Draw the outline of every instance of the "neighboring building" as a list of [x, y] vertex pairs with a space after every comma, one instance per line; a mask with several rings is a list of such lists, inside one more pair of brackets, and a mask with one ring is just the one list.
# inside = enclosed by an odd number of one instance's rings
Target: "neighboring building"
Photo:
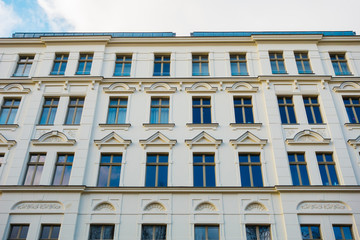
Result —
[[17, 33], [11, 38], [0, 38], [0, 239], [119, 239], [123, 240], [158, 239], [176, 240], [303, 239], [360, 239], [360, 37], [352, 32], [232, 32], [217, 33], [194, 32], [191, 37], [177, 37], [172, 33]]

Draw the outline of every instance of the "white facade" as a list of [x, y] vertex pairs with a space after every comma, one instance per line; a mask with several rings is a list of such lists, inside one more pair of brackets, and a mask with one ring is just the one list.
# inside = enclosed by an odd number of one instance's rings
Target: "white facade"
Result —
[[[254, 35], [247, 37], [174, 37], [152, 38], [117, 38], [109, 36], [71, 36], [0, 39], [0, 104], [3, 110], [5, 100], [20, 99], [15, 119], [0, 126], [0, 152], [2, 156], [0, 170], [0, 238], [7, 239], [14, 224], [29, 224], [27, 239], [39, 239], [42, 224], [61, 224], [59, 239], [89, 239], [90, 224], [114, 225], [114, 239], [141, 240], [142, 225], [166, 225], [166, 240], [194, 239], [196, 225], [218, 225], [220, 240], [246, 239], [246, 226], [254, 225], [269, 226], [272, 239], [302, 239], [300, 226], [314, 225], [320, 227], [322, 239], [335, 239], [333, 227], [339, 225], [351, 228], [353, 239], [360, 239], [360, 123], [349, 119], [344, 102], [345, 98], [360, 99], [360, 36], [325, 36], [318, 34], [289, 34], [285, 35]], [[168, 155], [167, 187], [145, 187], [147, 156], [152, 153]], [[122, 158], [119, 187], [98, 187], [100, 159], [106, 153], [121, 154]], [[260, 156], [263, 187], [243, 187], [239, 166], [239, 154], [254, 154]], [[194, 187], [194, 154], [210, 154], [214, 159], [216, 187]], [[293, 186], [288, 153], [304, 154], [310, 186]], [[65, 186], [53, 186], [57, 158], [63, 154], [74, 154], [69, 183]], [[339, 183], [324, 187], [316, 154], [331, 154]], [[253, 123], [235, 124], [234, 97], [252, 98]], [[41, 176], [37, 185], [24, 185], [30, 156], [35, 154], [46, 155]], [[127, 99], [125, 124], [107, 124], [110, 99], [116, 97]], [[194, 124], [192, 101], [198, 97], [211, 100], [211, 123]], [[151, 100], [155, 98], [169, 99], [169, 115], [167, 124], [151, 124]], [[282, 124], [277, 97], [291, 97], [296, 118], [295, 124]], [[319, 100], [322, 124], [309, 124], [303, 97], [314, 97]], [[84, 98], [80, 124], [65, 124], [71, 98]], [[59, 98], [53, 125], [40, 124], [45, 98]], [[230, 54], [246, 54], [247, 76], [232, 76]], [[116, 55], [132, 56], [130, 77], [114, 76]], [[192, 61], [195, 54], [208, 56], [209, 76], [193, 76]], [[153, 76], [155, 55], [170, 56], [170, 76]], [[329, 54], [344, 55], [350, 74], [336, 75]], [[20, 56], [35, 56], [28, 76], [14, 76]], [[286, 74], [273, 74], [269, 56], [271, 52], [282, 53]], [[69, 55], [64, 75], [49, 75], [54, 67], [55, 56], [61, 52]], [[311, 74], [299, 74], [294, 53], [307, 53], [312, 70]], [[90, 75], [77, 75], [80, 54], [93, 53]]]

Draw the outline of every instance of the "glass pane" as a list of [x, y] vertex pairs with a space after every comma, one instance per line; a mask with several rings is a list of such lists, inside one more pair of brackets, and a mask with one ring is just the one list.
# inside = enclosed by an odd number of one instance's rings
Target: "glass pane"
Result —
[[246, 226], [246, 236], [247, 240], [258, 240], [256, 232], [256, 226]]
[[82, 115], [82, 110], [84, 110], [80, 107], [78, 107], [76, 113], [74, 124], [80, 124], [81, 117]]
[[208, 163], [214, 163], [214, 155], [205, 155], [205, 162]]
[[242, 107], [235, 107], [235, 119], [236, 123], [245, 123], [244, 121]]
[[346, 62], [340, 62], [341, 67], [342, 71], [342, 74], [345, 75], [349, 75], [350, 73], [348, 69], [348, 67]]
[[36, 172], [34, 178], [33, 185], [38, 185], [40, 184], [40, 180], [43, 169], [43, 166], [38, 166], [36, 170]]
[[147, 157], [147, 162], [150, 163], [155, 163], [157, 159], [157, 155], [150, 155], [150, 153]]
[[163, 76], [169, 76], [170, 74], [170, 63], [164, 63], [163, 66]]
[[117, 108], [109, 108], [107, 122], [109, 124], [115, 124], [116, 116], [116, 114]]
[[203, 177], [203, 166], [195, 166], [193, 167], [194, 171], [194, 187], [202, 187], [204, 186]]
[[25, 65], [23, 64], [18, 64], [17, 68], [14, 74], [14, 76], [23, 76], [23, 72]]
[[353, 239], [351, 231], [351, 227], [347, 226], [343, 226], [343, 230], [345, 238], [346, 239]]
[[298, 70], [299, 73], [304, 73], [305, 71], [305, 70], [302, 65], [301, 61], [296, 61], [296, 63]]
[[295, 162], [295, 155], [293, 154], [288, 154], [289, 163], [290, 162]]
[[60, 184], [63, 185], [68, 185], [70, 178], [70, 177], [72, 166], [65, 166], [65, 170], [62, 183]]
[[92, 62], [87, 62], [86, 65], [84, 74], [90, 74], [90, 73]]
[[193, 162], [196, 163], [201, 163], [203, 160], [202, 161], [203, 157], [202, 155], [194, 155], [193, 158]]
[[143, 225], [142, 228], [142, 235], [141, 239], [144, 240], [153, 240], [153, 226], [149, 226]]
[[17, 238], [18, 233], [20, 230], [20, 226], [13, 225], [11, 229], [11, 232], [9, 238], [15, 238], [13, 239]]
[[147, 166], [146, 169], [146, 181], [145, 186], [148, 187], [153, 187], [155, 186], [156, 174], [156, 166]]
[[311, 124], [315, 123], [314, 120], [314, 119], [312, 115], [311, 107], [305, 107], [306, 111], [307, 117], [309, 124]]
[[232, 75], [239, 75], [240, 73], [238, 68], [238, 64], [235, 62], [231, 62], [231, 71]]
[[60, 66], [60, 62], [54, 62], [53, 70], [52, 74], [57, 74], [59, 70]]
[[302, 239], [306, 240], [304, 239], [310, 239], [310, 235], [309, 228], [308, 226], [301, 226], [301, 229]]
[[73, 160], [74, 156], [72, 155], [67, 155], [67, 162], [73, 162]]
[[154, 123], [153, 124], [159, 123], [159, 108], [152, 107], [150, 111], [150, 123]]
[[315, 106], [313, 107], [316, 120], [316, 123], [322, 123], [322, 118], [320, 112], [320, 110], [318, 106]]
[[161, 110], [160, 123], [166, 124], [167, 122], [168, 124], [169, 114], [169, 110], [168, 108], [164, 108]]
[[3, 108], [2, 110], [1, 108], [0, 119], [0, 124], [6, 124], [6, 121], [9, 114], [9, 109], [5, 108]]
[[249, 160], [248, 155], [239, 155], [239, 162], [249, 162]]
[[155, 226], [155, 240], [166, 240], [166, 226]]
[[346, 107], [346, 109], [349, 119], [350, 123], [357, 123], [354, 113], [352, 109], [352, 107]]
[[247, 72], [247, 68], [246, 63], [242, 62], [241, 64], [240, 62], [240, 74], [243, 75], [247, 75], [248, 73]]
[[319, 165], [319, 168], [322, 180], [323, 185], [330, 185], [328, 177], [326, 173], [325, 165]]
[[342, 237], [341, 230], [339, 226], [335, 226], [333, 227], [335, 238], [336, 239], [344, 239]]
[[107, 185], [109, 173], [109, 168], [111, 167], [107, 166], [100, 166], [98, 181], [98, 182], [97, 186], [100, 187], [106, 187]]
[[119, 187], [120, 175], [121, 170], [121, 166], [112, 166], [111, 174], [110, 178], [110, 182], [109, 186], [112, 187]]
[[13, 109], [10, 111], [10, 115], [8, 119], [7, 124], [13, 124], [15, 121], [15, 119], [17, 112], [18, 109]]
[[195, 76], [200, 75], [200, 70], [199, 63], [193, 63], [192, 66], [192, 74]]
[[240, 170], [241, 182], [241, 186], [244, 187], [251, 187], [250, 177], [249, 166], [244, 166], [240, 165]]
[[280, 115], [282, 123], [285, 124], [289, 123], [287, 119], [285, 107], [281, 106], [279, 106]]
[[310, 185], [308, 176], [307, 169], [306, 165], [300, 165], [299, 168], [301, 176], [302, 184], [303, 185]]
[[79, 62], [77, 73], [78, 74], [83, 74], [84, 66], [85, 63], [83, 62]]
[[32, 183], [33, 175], [35, 170], [35, 166], [29, 166], [27, 172], [24, 183], [24, 185], [31, 185]]
[[214, 187], [216, 186], [215, 175], [215, 167], [213, 166], [207, 166], [205, 167], [206, 175], [206, 187]]
[[49, 226], [43, 226], [41, 236], [41, 238], [48, 239], [50, 234], [50, 231], [51, 227]]
[[275, 61], [272, 61], [270, 62], [271, 64], [272, 73], [279, 73], [279, 71], [278, 66], [277, 66]]
[[259, 239], [262, 240], [270, 240], [271, 238], [270, 234], [270, 230], [268, 226], [260, 226], [259, 229]]
[[313, 239], [319, 239], [321, 238], [320, 231], [319, 227], [317, 226], [311, 226], [312, 236], [313, 234]]
[[211, 108], [210, 108], [206, 107], [208, 108], [203, 108], [203, 123], [211, 123]]
[[55, 115], [56, 117], [57, 108], [52, 108], [50, 114], [48, 121], [48, 124], [53, 124], [54, 123]]
[[262, 177], [261, 166], [252, 166], [252, 172], [254, 187], [262, 187], [263, 185]]
[[126, 118], [126, 113], [127, 109], [125, 108], [119, 108], [118, 117], [118, 118], [117, 124], [124, 124], [126, 121], [125, 122]]
[[113, 239], [114, 231], [114, 227], [112, 226], [104, 226], [103, 238], [101, 238], [105, 240], [112, 239]]
[[53, 226], [53, 229], [51, 234], [51, 238], [58, 238], [60, 229], [60, 226]]
[[154, 71], [153, 75], [156, 76], [161, 76], [162, 72], [161, 71], [161, 63], [155, 63], [154, 66]]
[[290, 122], [291, 123], [296, 123], [296, 121], [294, 109], [293, 107], [288, 107], [288, 111]]
[[64, 74], [65, 72], [66, 67], [67, 63], [66, 62], [62, 62], [62, 65], [61, 63], [59, 74]]
[[55, 172], [53, 183], [53, 185], [58, 185], [62, 184], [60, 182], [62, 174], [63, 168], [62, 166], [57, 166]]
[[297, 158], [298, 162], [305, 162], [305, 158], [304, 154], [297, 154]]
[[121, 76], [122, 74], [122, 67], [123, 63], [116, 63], [115, 65], [114, 76]]
[[26, 239], [28, 231], [29, 226], [22, 226], [22, 227], [19, 237], [22, 238]]
[[252, 162], [256, 162], [256, 163], [260, 162], [260, 155], [257, 155], [253, 154], [255, 155], [250, 155], [250, 161]]
[[204, 226], [195, 226], [195, 240], [206, 240], [206, 227]]
[[336, 185], [340, 184], [338, 182], [337, 174], [336, 173], [335, 166], [333, 165], [329, 165], [328, 167], [329, 173], [331, 180], [332, 185]]
[[203, 100], [203, 105], [210, 105], [210, 98], [206, 98], [204, 99]]
[[219, 228], [216, 226], [208, 226], [208, 240], [219, 240]]
[[101, 239], [101, 230], [102, 226], [98, 225], [92, 225], [90, 229], [90, 240], [95, 239]]
[[312, 72], [309, 61], [305, 61], [303, 62], [304, 64], [306, 74], [307, 73], [311, 73]]
[[131, 63], [125, 63], [124, 69], [123, 76], [130, 76], [131, 68]]
[[168, 161], [168, 156], [166, 155], [159, 155], [159, 162], [162, 163], [167, 163]]
[[111, 161], [111, 155], [102, 155], [101, 158], [101, 163], [110, 163]]
[[75, 110], [73, 107], [69, 107], [68, 109], [68, 113], [67, 118], [65, 124], [72, 124], [72, 122]]
[[201, 109], [199, 108], [194, 108], [193, 106], [193, 123], [201, 123]]
[[122, 161], [122, 156], [120, 155], [113, 155], [113, 163], [121, 163]]
[[167, 185], [167, 181], [168, 167], [166, 166], [159, 166], [158, 173], [158, 187], [166, 187]]
[[299, 178], [296, 165], [290, 165], [290, 169], [292, 178], [293, 185], [296, 186], [300, 185]]

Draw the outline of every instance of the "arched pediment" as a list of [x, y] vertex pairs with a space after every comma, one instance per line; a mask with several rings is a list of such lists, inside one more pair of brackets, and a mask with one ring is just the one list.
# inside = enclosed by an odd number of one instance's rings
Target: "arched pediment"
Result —
[[166, 146], [170, 148], [171, 148], [175, 145], [177, 141], [176, 140], [172, 140], [165, 136], [165, 135], [158, 131], [147, 139], [138, 141], [140, 142], [140, 143], [144, 148], [145, 149], [150, 146]]
[[121, 146], [125, 148], [125, 149], [131, 144], [131, 140], [125, 140], [117, 134], [114, 132], [112, 132], [110, 133], [101, 139], [99, 140], [94, 140], [95, 145], [100, 149], [101, 147], [108, 146]]
[[360, 85], [357, 83], [349, 81], [345, 82], [343, 82], [340, 86], [336, 87], [335, 87], [332, 89], [336, 92], [358, 92], [359, 94], [360, 90]]
[[158, 82], [153, 84], [149, 87], [144, 88], [145, 92], [148, 93], [172, 93], [176, 92], [177, 88], [175, 87], [170, 87], [170, 85], [166, 83], [160, 82]]
[[258, 91], [258, 87], [253, 87], [250, 83], [244, 82], [237, 82], [233, 84], [232, 87], [227, 87], [226, 90], [227, 92], [234, 93], [240, 93], [242, 92], [247, 93], [252, 92], [256, 92]]
[[129, 87], [127, 84], [123, 83], [114, 83], [108, 87], [103, 88], [103, 91], [106, 93], [132, 93], [136, 90], [135, 89], [134, 87]]
[[26, 94], [30, 92], [31, 90], [28, 88], [24, 88], [23, 85], [16, 83], [12, 83], [7, 85], [2, 88], [0, 88], [0, 93], [5, 93], [10, 94], [8, 93], [19, 94]]
[[349, 139], [348, 142], [355, 150], [359, 145], [360, 147], [360, 135], [355, 139]]
[[258, 202], [251, 202], [253, 203], [250, 203], [245, 207], [245, 211], [256, 212], [264, 212], [269, 210], [262, 204]]
[[111, 203], [107, 202], [102, 202], [98, 204], [97, 204], [93, 210], [93, 211], [98, 212], [114, 212], [116, 210], [114, 206]]
[[195, 209], [195, 211], [204, 212], [213, 212], [218, 211], [218, 210], [215, 205], [209, 202], [203, 202], [199, 204], [198, 204]]
[[203, 131], [200, 133], [192, 139], [185, 140], [185, 143], [191, 148], [194, 146], [215, 146], [217, 149], [222, 142], [222, 140], [216, 139], [209, 134], [204, 131]]
[[7, 140], [0, 132], [0, 147], [7, 147], [9, 149], [15, 145], [16, 143], [16, 141], [14, 140]]
[[41, 136], [37, 139], [32, 140], [32, 144], [35, 145], [73, 145], [77, 142], [73, 139], [68, 139], [68, 138], [64, 133], [57, 131], [53, 131], [46, 133]]
[[258, 137], [251, 133], [252, 132], [247, 131], [239, 137], [240, 138], [230, 140], [230, 142], [235, 148], [236, 149], [237, 147], [242, 145], [247, 146], [251, 145], [260, 146], [262, 149], [263, 147], [263, 146], [267, 144], [267, 140], [258, 138]]
[[147, 204], [144, 209], [144, 211], [151, 212], [161, 212], [166, 211], [166, 209], [164, 205], [158, 202], [152, 202], [148, 204]]
[[186, 88], [186, 91], [189, 93], [215, 93], [218, 89], [215, 87], [213, 87], [209, 84], [205, 82], [196, 82], [198, 83], [194, 83], [190, 88]]
[[297, 133], [292, 139], [288, 139], [286, 140], [287, 144], [328, 144], [330, 143], [330, 139], [325, 138], [321, 135], [318, 133], [311, 130], [304, 130], [302, 131]]

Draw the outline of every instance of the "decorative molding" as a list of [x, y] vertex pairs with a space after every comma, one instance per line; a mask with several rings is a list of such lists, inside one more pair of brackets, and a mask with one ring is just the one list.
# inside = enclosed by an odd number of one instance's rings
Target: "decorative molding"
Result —
[[131, 144], [131, 140], [125, 140], [116, 133], [114, 132], [112, 132], [110, 133], [101, 139], [99, 140], [94, 140], [95, 145], [100, 149], [103, 147], [110, 146], [121, 146], [125, 148], [125, 149]]
[[14, 140], [7, 140], [6, 137], [4, 137], [0, 132], [0, 147], [7, 147], [8, 150], [12, 148], [16, 143], [16, 141]]
[[143, 123], [143, 127], [147, 130], [172, 130], [174, 128], [175, 124], [174, 123], [160, 124], [162, 123], [157, 124], [147, 123]]
[[245, 211], [256, 212], [261, 212], [268, 211], [268, 209], [262, 204], [258, 202], [253, 202], [249, 204], [245, 207]]
[[209, 202], [203, 202], [199, 204], [198, 204], [195, 209], [195, 211], [206, 212], [211, 212], [218, 211], [215, 205]]
[[194, 83], [190, 88], [185, 88], [186, 92], [191, 93], [215, 93], [218, 89], [219, 88], [213, 87], [208, 83], [204, 82], [196, 82], [198, 83]]
[[314, 131], [310, 130], [304, 130], [299, 132], [291, 139], [286, 139], [286, 143], [289, 144], [329, 144], [331, 139], [325, 138], [320, 134]]
[[333, 88], [333, 91], [341, 93], [350, 93], [354, 92], [360, 93], [360, 85], [357, 83], [349, 81], [345, 81], [347, 82], [343, 82], [340, 86], [336, 87]]
[[102, 131], [107, 130], [123, 130], [127, 131], [131, 125], [130, 123], [126, 123], [122, 124], [99, 124], [99, 127], [103, 128], [101, 129]]
[[243, 123], [245, 124], [241, 123], [230, 123], [230, 127], [234, 128], [233, 129], [233, 130], [242, 129], [253, 129], [260, 130], [262, 126], [262, 123]]
[[191, 130], [197, 129], [201, 129], [205, 130], [207, 129], [212, 130], [216, 130], [216, 128], [220, 125], [217, 123], [194, 123], [196, 124], [192, 123], [186, 123], [186, 126]]
[[162, 82], [158, 82], [153, 84], [149, 87], [145, 87], [144, 90], [147, 93], [174, 93], [178, 90], [177, 89], [176, 87], [170, 87], [169, 84]]
[[190, 148], [190, 149], [194, 146], [215, 146], [217, 150], [218, 146], [222, 143], [222, 140], [216, 139], [209, 134], [204, 131], [203, 131], [200, 133], [192, 139], [185, 140], [185, 142]]
[[33, 145], [73, 145], [77, 142], [73, 139], [68, 139], [68, 138], [64, 133], [57, 131], [53, 130], [55, 131], [48, 132], [44, 134], [37, 139], [33, 139], [32, 142]]
[[37, 202], [20, 202], [16, 204], [15, 205], [12, 209], [14, 210], [23, 211], [29, 211], [33, 210], [40, 211], [44, 211], [49, 210], [54, 211], [59, 210], [63, 211], [64, 209], [63, 205], [59, 202], [52, 201], [50, 202], [40, 201], [42, 202], [35, 201]]
[[106, 202], [102, 202], [102, 203], [97, 204], [93, 210], [93, 211], [100, 212], [114, 212], [116, 210], [114, 206], [110, 203]]
[[258, 138], [257, 136], [248, 131], [247, 131], [239, 137], [240, 138], [230, 140], [231, 145], [233, 145], [236, 150], [238, 146], [250, 146], [252, 145], [259, 146], [262, 148], [267, 144], [267, 140]]
[[135, 92], [135, 88], [133, 87], [129, 87], [127, 84], [123, 83], [114, 83], [108, 87], [104, 87], [103, 90], [106, 93], [125, 93], [130, 94], [128, 93], [133, 93]]
[[7, 85], [2, 88], [0, 88], [0, 93], [4, 93], [8, 94], [12, 93], [13, 94], [26, 94], [32, 91], [28, 88], [24, 88], [23, 85], [16, 83], [12, 83]]
[[143, 140], [139, 140], [139, 142], [144, 148], [145, 149], [150, 146], [166, 146], [170, 148], [171, 149], [177, 142], [177, 140], [172, 140], [165, 136], [165, 135], [158, 131], [147, 139]]
[[355, 139], [349, 139], [348, 142], [354, 149], [357, 149], [358, 146], [360, 146], [360, 135]]
[[166, 209], [164, 205], [158, 202], [152, 202], [148, 204], [147, 204], [144, 209], [144, 211], [156, 211], [161, 212], [166, 211]]
[[258, 87], [254, 87], [250, 84], [246, 82], [237, 82], [233, 84], [232, 87], [227, 87], [226, 90], [227, 92], [232, 93], [251, 93], [256, 92], [258, 91]]
[[339, 202], [324, 201], [322, 202], [321, 202], [306, 201], [302, 202], [298, 205], [297, 210], [304, 211], [328, 211], [332, 212], [337, 211], [341, 211], [350, 210], [349, 207], [344, 204], [345, 203]]

